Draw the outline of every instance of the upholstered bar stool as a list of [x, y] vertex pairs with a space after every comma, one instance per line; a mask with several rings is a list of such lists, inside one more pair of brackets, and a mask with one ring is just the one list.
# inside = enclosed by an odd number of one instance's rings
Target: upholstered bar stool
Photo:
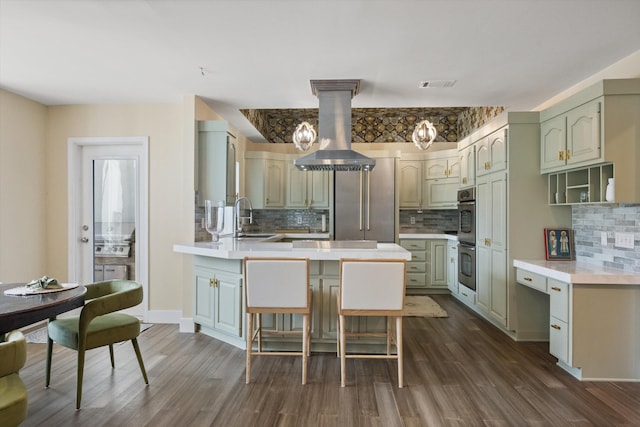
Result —
[[[340, 259], [340, 284], [338, 300], [339, 328], [338, 347], [341, 366], [341, 387], [346, 386], [346, 359], [352, 358], [396, 359], [398, 368], [398, 387], [403, 388], [403, 360], [402, 319], [404, 308], [406, 261], [401, 259]], [[374, 336], [386, 337], [386, 354], [358, 354], [346, 352], [346, 340], [347, 336], [370, 337]], [[364, 333], [346, 332], [346, 316], [387, 316], [386, 333]], [[391, 327], [391, 318], [395, 318], [395, 332]], [[395, 344], [396, 352], [392, 353], [392, 344]]]
[[[244, 278], [246, 313], [247, 317], [246, 370], [246, 383], [250, 384], [251, 372], [251, 362], [252, 356], [260, 355], [283, 356], [302, 356], [302, 384], [306, 384], [308, 358], [310, 351], [310, 333], [311, 291], [309, 287], [309, 258], [268, 258], [246, 257], [244, 261]], [[262, 313], [290, 313], [302, 315], [303, 319], [302, 331], [275, 331], [263, 329], [262, 324]], [[263, 335], [276, 334], [280, 336], [290, 334], [302, 334], [301, 351], [263, 351], [262, 344]], [[257, 349], [252, 348], [257, 339]], [[254, 316], [257, 324], [254, 331]]]

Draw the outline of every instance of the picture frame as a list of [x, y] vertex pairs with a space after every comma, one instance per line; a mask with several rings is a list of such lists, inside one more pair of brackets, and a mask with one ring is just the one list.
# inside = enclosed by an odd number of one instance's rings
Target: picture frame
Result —
[[566, 260], [570, 261], [575, 259], [575, 253], [574, 234], [572, 229], [568, 228], [545, 228], [544, 231], [545, 255], [545, 259], [549, 261], [560, 260]]

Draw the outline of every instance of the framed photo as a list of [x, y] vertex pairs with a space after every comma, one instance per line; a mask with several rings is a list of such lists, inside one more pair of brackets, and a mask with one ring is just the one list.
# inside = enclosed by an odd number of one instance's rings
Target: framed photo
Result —
[[573, 230], [568, 228], [544, 228], [545, 254], [546, 260], [574, 260], [575, 258], [574, 239]]

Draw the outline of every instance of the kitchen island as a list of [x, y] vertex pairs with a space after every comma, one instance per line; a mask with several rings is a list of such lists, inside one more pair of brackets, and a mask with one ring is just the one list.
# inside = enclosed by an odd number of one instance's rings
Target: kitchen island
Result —
[[583, 263], [570, 261], [514, 260], [517, 282], [522, 285], [548, 295], [548, 305], [538, 309], [549, 312], [548, 319], [549, 350], [558, 360], [558, 365], [580, 380], [640, 381], [640, 274]]
[[[311, 351], [335, 351], [338, 328], [337, 297], [339, 286], [339, 259], [344, 258], [399, 259], [411, 260], [410, 252], [398, 245], [390, 243], [378, 243], [369, 248], [362, 248], [363, 241], [343, 242], [337, 241], [333, 247], [328, 241], [324, 247], [294, 247], [294, 243], [273, 241], [274, 237], [264, 238], [239, 238], [224, 237], [219, 243], [203, 242], [174, 245], [174, 251], [193, 256], [193, 318], [195, 330], [243, 349], [246, 347], [245, 340], [246, 333], [243, 282], [243, 257], [305, 257], [310, 259], [310, 285], [312, 289], [312, 318]], [[298, 315], [274, 314], [263, 316], [263, 327], [283, 331], [293, 331], [302, 329], [302, 318]], [[348, 321], [348, 328], [354, 332], [382, 332], [386, 326], [386, 319], [376, 317], [364, 317]], [[299, 341], [284, 335], [265, 339], [266, 348], [287, 350], [299, 347]], [[370, 338], [357, 340], [348, 346], [354, 350], [380, 352], [384, 350], [384, 342]]]

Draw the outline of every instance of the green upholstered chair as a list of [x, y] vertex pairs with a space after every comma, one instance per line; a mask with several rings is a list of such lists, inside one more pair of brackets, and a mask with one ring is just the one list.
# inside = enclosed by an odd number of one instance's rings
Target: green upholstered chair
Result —
[[54, 342], [78, 352], [77, 373], [77, 385], [76, 408], [80, 409], [81, 401], [84, 361], [86, 350], [109, 345], [111, 366], [115, 368], [113, 349], [113, 344], [131, 339], [145, 383], [149, 383], [137, 341], [140, 330], [140, 323], [137, 318], [117, 311], [135, 306], [142, 302], [143, 294], [141, 285], [135, 281], [123, 280], [112, 280], [86, 285], [87, 292], [85, 297], [87, 301], [79, 316], [62, 318], [50, 321], [48, 325], [48, 337], [46, 371], [46, 388], [50, 383], [51, 361]]
[[26, 359], [26, 342], [22, 333], [18, 331], [13, 331], [5, 335], [5, 341], [0, 343], [0, 425], [8, 427], [17, 426], [26, 418], [27, 412], [27, 401], [28, 397], [26, 387], [22, 380], [18, 374], [19, 370], [24, 366]]

